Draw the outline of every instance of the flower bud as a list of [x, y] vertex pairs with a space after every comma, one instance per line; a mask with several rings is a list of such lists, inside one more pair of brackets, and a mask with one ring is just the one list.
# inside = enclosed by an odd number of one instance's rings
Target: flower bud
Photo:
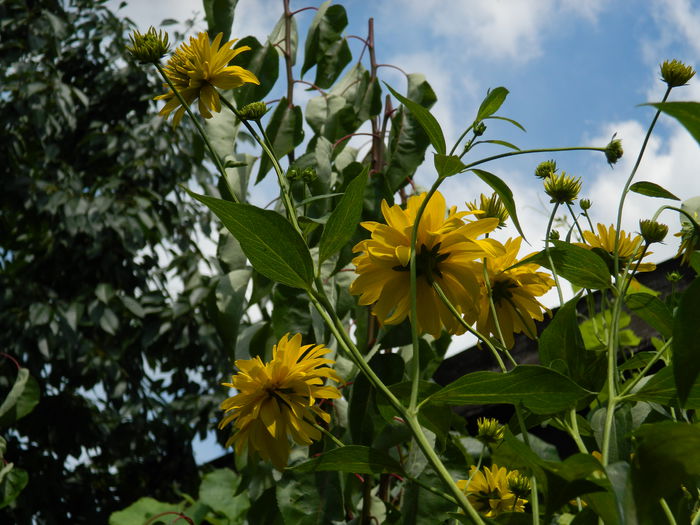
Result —
[[488, 446], [498, 445], [503, 440], [505, 432], [505, 427], [499, 423], [495, 418], [479, 418], [477, 421], [478, 432], [476, 438], [484, 444]]
[[682, 280], [683, 277], [681, 273], [677, 271], [673, 271], [666, 274], [666, 280], [672, 283], [676, 283]]
[[130, 35], [131, 45], [125, 46], [128, 52], [141, 63], [158, 63], [162, 57], [168, 53], [169, 49], [169, 37], [167, 32], [157, 31], [152, 25], [144, 35], [135, 29]]
[[302, 171], [301, 175], [301, 179], [307, 184], [311, 183], [312, 182], [318, 178], [316, 171], [313, 167], [307, 167]]
[[612, 165], [616, 163], [623, 155], [623, 150], [620, 139], [614, 139], [614, 137], [606, 147], [605, 152], [606, 158], [609, 164]]
[[560, 233], [556, 230], [551, 230], [550, 232], [549, 239], [552, 240], [559, 240], [560, 238]]
[[478, 215], [478, 218], [495, 218], [499, 219], [498, 229], [505, 226], [505, 222], [509, 218], [509, 214], [498, 195], [494, 192], [490, 198], [481, 193], [479, 205], [476, 201], [465, 203], [469, 210], [474, 211], [481, 211], [482, 213]]
[[590, 200], [588, 199], [582, 199], [580, 202], [580, 206], [584, 212], [591, 208], [592, 204]]
[[695, 75], [695, 70], [690, 66], [688, 66], [675, 59], [670, 61], [666, 60], [661, 64], [660, 68], [662, 80], [667, 83], [669, 87], [679, 87], [684, 85]]
[[557, 169], [556, 162], [553, 160], [549, 160], [540, 163], [535, 170], [535, 174], [538, 178], [545, 179], [556, 173]]
[[301, 179], [302, 175], [299, 169], [295, 168], [291, 168], [287, 170], [286, 176], [288, 180], [293, 182]]
[[569, 204], [576, 200], [581, 189], [582, 184], [580, 178], [568, 176], [565, 171], [559, 175], [553, 174], [543, 182], [545, 191], [550, 198], [550, 202], [562, 204], [566, 203]]
[[267, 106], [264, 102], [260, 101], [256, 102], [253, 102], [246, 105], [241, 109], [239, 111], [239, 115], [242, 120], [247, 121], [251, 120], [256, 121], [263, 117], [267, 111]]
[[509, 472], [507, 480], [509, 489], [517, 498], [524, 499], [528, 497], [531, 491], [530, 479], [516, 470]]
[[474, 124], [474, 126], [473, 131], [475, 136], [478, 137], [484, 134], [487, 128], [483, 121]]
[[667, 225], [650, 220], [640, 220], [639, 224], [640, 226], [640, 232], [644, 240], [648, 245], [656, 242], [662, 242], [668, 233], [668, 227]]

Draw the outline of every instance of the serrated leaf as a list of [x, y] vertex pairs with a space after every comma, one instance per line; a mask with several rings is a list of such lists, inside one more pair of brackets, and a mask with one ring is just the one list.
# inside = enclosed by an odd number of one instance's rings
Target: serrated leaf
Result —
[[319, 265], [329, 257], [341, 249], [350, 239], [354, 233], [361, 217], [363, 204], [364, 193], [368, 175], [368, 167], [365, 167], [362, 172], [349, 183], [345, 192], [337, 207], [333, 211], [328, 219], [321, 236], [319, 248]]
[[684, 126], [700, 145], [700, 103], [696, 102], [665, 102], [663, 103], [651, 103], [647, 105], [655, 107], [664, 113], [674, 118]]
[[673, 316], [668, 306], [656, 297], [647, 293], [633, 293], [625, 296], [625, 303], [628, 309], [647, 323], [661, 334], [665, 338], [671, 337], [673, 326]]
[[560, 373], [545, 367], [534, 365], [519, 365], [506, 374], [494, 372], [475, 372], [465, 375], [428, 397], [426, 403], [433, 404], [465, 405], [500, 404], [522, 404], [535, 414], [555, 414], [576, 406], [578, 402], [591, 394]]
[[234, 17], [234, 13], [238, 0], [203, 0], [203, 4], [205, 11], [205, 17], [208, 27], [208, 32], [211, 38], [215, 38], [218, 33], [223, 33], [222, 39], [222, 43], [226, 43], [229, 39]]
[[521, 236], [525, 239], [525, 236], [521, 228], [517, 215], [517, 210], [512, 192], [506, 183], [492, 173], [478, 169], [471, 169], [478, 177], [491, 187], [499, 196], [510, 216], [514, 225]]
[[356, 445], [350, 445], [334, 449], [324, 453], [317, 457], [290, 468], [296, 472], [333, 471], [370, 474], [391, 473], [404, 473], [401, 465], [394, 459], [383, 452], [369, 447]]
[[441, 128], [438, 122], [428, 109], [413, 101], [401, 95], [390, 86], [385, 84], [394, 97], [407, 107], [411, 113], [416, 119], [426, 133], [430, 141], [438, 154], [446, 154], [446, 142]]
[[443, 178], [451, 176], [461, 172], [465, 166], [458, 156], [452, 155], [436, 154], [434, 156], [434, 165], [437, 172], [440, 177]]
[[[556, 269], [556, 273], [578, 287], [593, 289], [605, 289], [610, 287], [610, 274], [607, 266], [603, 260], [593, 252], [581, 247], [561, 241], [550, 241], [553, 245], [549, 250], [549, 254]], [[547, 252], [543, 250], [519, 262], [515, 266], [534, 263], [552, 270]]]
[[230, 232], [238, 239], [244, 252], [255, 269], [266, 277], [286, 285], [299, 288], [308, 289], [314, 275], [311, 257], [303, 240], [286, 219], [274, 211], [264, 210], [248, 204], [239, 204], [194, 193], [187, 190], [190, 195], [204, 204], [219, 218]]
[[[303, 117], [301, 108], [297, 106], [290, 107], [287, 100], [284, 96], [278, 103], [266, 127], [266, 134], [272, 144], [272, 148], [277, 158], [281, 158], [289, 153], [302, 142], [304, 137], [303, 124]], [[261, 158], [258, 174], [256, 180], [256, 184], [263, 179], [272, 166], [272, 162], [265, 154]]]
[[644, 181], [639, 181], [630, 186], [630, 191], [640, 194], [652, 197], [663, 198], [675, 200], [681, 200], [670, 192], [659, 185], [652, 182]]
[[675, 380], [681, 405], [684, 406], [692, 387], [700, 375], [700, 324], [698, 320], [698, 312], [700, 312], [700, 278], [696, 278], [685, 291], [682, 296], [674, 319], [672, 332], [673, 336], [672, 346], [673, 356], [672, 362]]
[[505, 100], [509, 92], [505, 87], [498, 87], [489, 91], [480, 106], [474, 121], [478, 122], [493, 115], [501, 106]]

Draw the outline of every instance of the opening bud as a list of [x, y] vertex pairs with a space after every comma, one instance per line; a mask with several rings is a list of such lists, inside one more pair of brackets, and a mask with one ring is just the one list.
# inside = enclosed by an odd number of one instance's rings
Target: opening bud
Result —
[[606, 158], [609, 164], [612, 165], [616, 163], [623, 155], [623, 149], [621, 144], [621, 140], [613, 138], [607, 146], [606, 145], [605, 152]]
[[300, 180], [302, 178], [302, 174], [300, 170], [296, 168], [289, 168], [286, 174], [287, 179], [292, 182]]
[[509, 472], [508, 479], [508, 488], [518, 499], [524, 499], [528, 497], [531, 491], [530, 479], [516, 470]]
[[505, 432], [505, 427], [499, 423], [495, 418], [482, 418], [477, 419], [478, 432], [476, 438], [484, 444], [488, 446], [498, 445], [503, 440]]
[[695, 75], [695, 70], [691, 67], [675, 59], [670, 61], [666, 60], [661, 64], [660, 68], [662, 80], [667, 83], [669, 87], [679, 87], [687, 84], [687, 82]]
[[556, 161], [552, 160], [548, 160], [540, 163], [536, 168], [534, 173], [538, 178], [545, 179], [556, 173], [557, 169]]
[[481, 211], [477, 218], [497, 218], [499, 221], [498, 228], [505, 226], [506, 221], [509, 217], [509, 214], [497, 193], [494, 192], [489, 198], [483, 194], [480, 195], [480, 204], [475, 201], [465, 203], [469, 210], [474, 211]]
[[550, 232], [549, 239], [552, 240], [559, 240], [560, 238], [560, 233], [556, 230], [551, 230]]
[[483, 121], [479, 121], [479, 122], [474, 124], [473, 131], [475, 136], [478, 137], [484, 134], [487, 128]]
[[264, 116], [268, 109], [266, 104], [263, 101], [253, 102], [246, 105], [238, 111], [241, 119], [247, 121], [256, 121]]
[[668, 233], [668, 226], [664, 224], [651, 220], [640, 220], [639, 224], [640, 226], [640, 232], [644, 240], [648, 245], [656, 242], [662, 242]]
[[307, 167], [302, 171], [301, 175], [301, 179], [307, 184], [311, 183], [312, 182], [318, 178], [316, 171], [313, 167]]
[[127, 51], [136, 59], [142, 63], [158, 63], [162, 57], [168, 53], [169, 49], [169, 37], [167, 32], [157, 31], [152, 25], [144, 35], [135, 29], [130, 35], [131, 45], [126, 46]]
[[590, 200], [588, 199], [582, 199], [580, 202], [580, 206], [582, 209], [582, 210], [586, 211], [591, 208], [592, 204]]
[[570, 204], [577, 198], [582, 186], [580, 177], [572, 177], [567, 175], [565, 171], [560, 174], [553, 174], [543, 182], [545, 191], [550, 198], [550, 202], [561, 204]]

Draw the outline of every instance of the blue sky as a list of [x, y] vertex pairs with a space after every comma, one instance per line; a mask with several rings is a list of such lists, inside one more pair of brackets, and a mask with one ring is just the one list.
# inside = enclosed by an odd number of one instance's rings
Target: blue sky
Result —
[[[485, 138], [508, 140], [524, 149], [550, 146], [605, 145], [614, 133], [622, 140], [626, 155], [612, 170], [601, 155], [590, 153], [569, 153], [520, 157], [484, 167], [507, 181], [513, 190], [524, 230], [533, 250], [539, 248], [551, 207], [532, 171], [539, 162], [554, 157], [561, 169], [584, 179], [582, 195], [593, 200], [593, 222], [613, 223], [621, 189], [632, 167], [653, 111], [637, 104], [660, 100], [666, 87], [659, 79], [659, 62], [674, 57], [696, 67], [700, 64], [700, 2], [685, 0], [401, 0], [348, 0], [345, 5], [350, 24], [345, 33], [366, 37], [368, 17], [374, 17], [378, 62], [393, 64], [410, 73], [424, 73], [439, 97], [433, 112], [443, 126], [450, 144], [472, 120], [486, 89], [502, 85], [511, 91], [499, 114], [518, 120], [527, 128], [527, 134], [502, 123], [490, 124]], [[662, 116], [636, 179], [657, 182], [683, 199], [700, 195], [700, 149], [684, 129]], [[238, 38], [251, 34], [263, 41], [281, 14], [282, 0], [239, 0], [232, 36]], [[167, 18], [183, 20], [203, 11], [199, 1], [173, 0], [133, 1], [119, 12], [133, 19], [142, 30]], [[449, 179], [442, 189], [449, 202], [462, 207], [488, 188], [471, 177], [462, 175]], [[622, 228], [636, 232], [639, 218], [649, 218], [658, 206], [670, 202], [632, 194], [626, 205]], [[689, 86], [675, 89], [671, 99], [700, 101], [700, 80], [694, 78]], [[402, 74], [387, 68], [381, 71], [383, 79], [400, 91], [406, 89]], [[253, 202], [268, 203], [275, 190], [271, 183], [254, 189]], [[672, 236], [667, 246], [658, 246], [653, 257], [658, 262], [676, 253], [676, 238]], [[431, 162], [419, 170], [418, 183], [427, 186], [433, 182]], [[301, 43], [314, 11], [298, 14]], [[679, 228], [678, 217], [668, 213], [660, 217], [674, 233]], [[200, 460], [216, 455], [216, 449], [199, 446]], [[319, 1], [300, 2], [292, 0], [292, 9], [320, 5]], [[300, 102], [310, 96], [300, 85], [294, 95]], [[349, 40], [356, 57], [361, 43]], [[491, 149], [475, 152], [479, 157], [494, 153]], [[512, 229], [504, 232], [503, 237], [515, 234]]]

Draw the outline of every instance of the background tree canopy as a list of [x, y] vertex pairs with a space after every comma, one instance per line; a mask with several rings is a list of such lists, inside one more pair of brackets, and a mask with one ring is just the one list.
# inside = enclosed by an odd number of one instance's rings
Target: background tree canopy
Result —
[[[18, 361], [39, 384], [40, 401], [32, 413], [17, 421], [2, 421], [0, 433], [8, 441], [5, 458], [29, 472], [29, 484], [14, 505], [0, 510], [0, 523], [28, 523], [32, 516], [42, 523], [106, 523], [109, 514], [146, 493], [165, 499], [173, 496], [173, 482], [198, 483], [191, 443], [194, 435], [206, 435], [219, 401], [210, 394], [211, 377], [218, 379], [229, 363], [210, 317], [216, 283], [201, 274], [196, 231], [209, 235], [208, 218], [177, 185], [195, 180], [204, 187], [210, 183], [208, 172], [201, 168], [202, 150], [179, 136], [190, 135], [186, 121], [175, 134], [163, 119], [155, 117], [155, 105], [151, 100], [160, 82], [125, 54], [127, 22], [116, 17], [98, 0], [7, 0], [0, 5], [0, 169], [4, 183], [0, 198], [0, 350]], [[18, 372], [10, 359], [0, 361], [0, 393], [7, 394]], [[182, 277], [181, 290], [175, 291], [169, 273]]]

